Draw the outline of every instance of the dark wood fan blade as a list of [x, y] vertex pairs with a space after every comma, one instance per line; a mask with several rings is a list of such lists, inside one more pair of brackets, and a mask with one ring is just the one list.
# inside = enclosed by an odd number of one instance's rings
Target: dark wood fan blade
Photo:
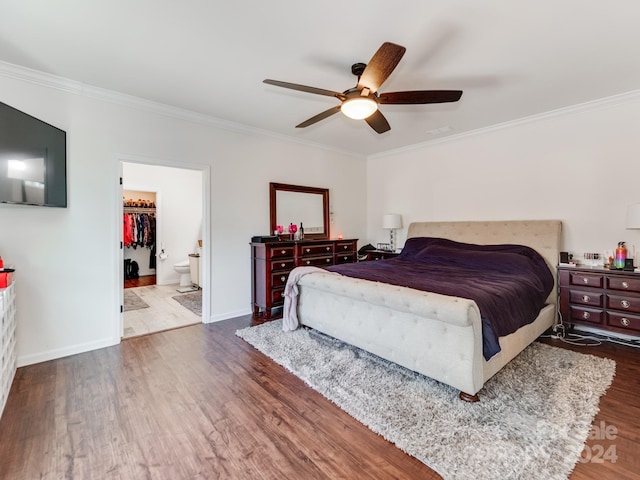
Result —
[[367, 88], [373, 93], [376, 92], [397, 66], [406, 51], [406, 48], [389, 42], [385, 42], [372, 57], [359, 79], [358, 84], [358, 89]]
[[412, 91], [392, 92], [380, 93], [378, 99], [380, 104], [423, 104], [436, 103], [457, 102], [461, 97], [463, 92], [455, 90], [425, 90], [421, 91]]
[[390, 126], [388, 122], [382, 113], [378, 109], [373, 114], [365, 119], [366, 122], [379, 134], [383, 133], [390, 130]]
[[296, 126], [296, 128], [303, 128], [313, 124], [330, 116], [340, 111], [341, 107], [342, 106], [338, 105], [320, 113], [312, 117]]
[[270, 79], [266, 79], [262, 81], [264, 83], [285, 88], [292, 89], [309, 93], [315, 94], [335, 97], [343, 101], [345, 97], [343, 93], [298, 84], [280, 81]]

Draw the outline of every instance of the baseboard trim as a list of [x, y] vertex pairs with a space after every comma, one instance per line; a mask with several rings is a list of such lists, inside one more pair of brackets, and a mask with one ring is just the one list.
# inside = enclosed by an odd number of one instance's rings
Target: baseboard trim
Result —
[[87, 352], [115, 345], [120, 342], [110, 338], [92, 342], [75, 345], [59, 349], [50, 350], [28, 355], [19, 355], [17, 358], [17, 367], [21, 367], [61, 358], [73, 355]]
[[227, 312], [222, 314], [216, 314], [211, 316], [209, 320], [203, 323], [212, 323], [239, 317], [247, 315], [252, 313], [251, 309], [243, 309], [235, 311], [231, 312]]

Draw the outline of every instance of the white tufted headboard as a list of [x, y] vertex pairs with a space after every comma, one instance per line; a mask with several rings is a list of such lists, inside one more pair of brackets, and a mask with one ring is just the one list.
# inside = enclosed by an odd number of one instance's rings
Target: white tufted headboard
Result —
[[[562, 222], [558, 220], [530, 220], [528, 221], [483, 221], [423, 222], [414, 222], [409, 225], [407, 238], [418, 237], [432, 237], [445, 238], [465, 243], [484, 244], [517, 244], [531, 247], [544, 257], [555, 277], [561, 244], [561, 238]], [[549, 296], [549, 301], [555, 303], [556, 295], [555, 287]]]

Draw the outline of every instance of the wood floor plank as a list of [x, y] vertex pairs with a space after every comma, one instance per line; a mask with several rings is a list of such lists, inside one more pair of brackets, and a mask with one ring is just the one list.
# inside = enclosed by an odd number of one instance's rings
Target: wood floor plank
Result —
[[[120, 345], [18, 369], [0, 424], [0, 479], [177, 479], [190, 478], [275, 479], [290, 478], [321, 479], [439, 479], [438, 475], [416, 459], [409, 456], [349, 416], [303, 382], [234, 335], [236, 330], [254, 323], [250, 315], [213, 324], [192, 326], [123, 341]], [[615, 359], [618, 363], [615, 381], [601, 402], [601, 409], [593, 424], [603, 422], [616, 428], [615, 438], [589, 440], [587, 446], [615, 446], [618, 461], [598, 463], [586, 461], [577, 465], [571, 480], [636, 478], [640, 465], [636, 459], [640, 444], [640, 363], [637, 350], [615, 345], [590, 348], [587, 352]], [[545, 342], [580, 351], [586, 350], [547, 339]]]

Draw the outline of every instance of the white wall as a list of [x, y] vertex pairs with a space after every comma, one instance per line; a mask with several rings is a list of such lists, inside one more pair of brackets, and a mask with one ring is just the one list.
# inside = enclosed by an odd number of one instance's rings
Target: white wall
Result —
[[557, 219], [563, 220], [564, 248], [581, 257], [584, 252], [602, 252], [615, 249], [618, 241], [626, 241], [630, 249], [635, 245], [640, 256], [640, 230], [625, 230], [626, 206], [640, 202], [640, 136], [637, 131], [640, 120], [640, 98], [636, 95], [627, 95], [622, 103], [619, 98], [605, 101], [482, 133], [461, 137], [455, 140], [369, 159], [368, 171], [368, 237], [372, 243], [388, 239], [388, 233], [381, 228], [382, 214], [387, 213], [402, 213], [404, 227], [399, 236], [401, 245], [406, 237], [406, 227], [412, 221], [451, 220]]
[[[203, 180], [201, 171], [153, 165], [123, 162], [123, 174], [124, 188], [130, 190], [141, 190], [157, 192], [156, 252], [159, 253], [162, 245], [168, 257], [166, 261], [156, 258], [156, 283], [160, 285], [179, 283], [179, 276], [173, 267], [175, 263], [188, 260], [188, 254], [196, 252], [198, 240], [202, 238], [203, 194]], [[149, 258], [148, 249], [143, 248], [143, 257], [139, 262], [141, 272], [148, 271]], [[131, 252], [125, 252], [125, 258], [133, 258]]]
[[16, 267], [18, 363], [24, 365], [115, 344], [119, 341], [119, 275], [120, 209], [119, 162], [129, 156], [159, 160], [165, 166], [210, 167], [211, 200], [210, 217], [211, 320], [219, 320], [250, 312], [250, 236], [269, 233], [269, 181], [292, 183], [329, 188], [334, 216], [332, 231], [341, 230], [346, 237], [363, 237], [366, 232], [366, 209], [363, 200], [366, 195], [365, 160], [239, 129], [228, 128], [219, 121], [191, 121], [192, 116], [175, 114], [173, 110], [156, 108], [135, 99], [122, 104], [121, 97], [70, 81], [31, 75], [28, 71], [16, 76], [14, 67], [5, 75], [0, 67], [0, 100], [67, 131], [69, 207], [64, 209], [7, 205], [0, 205], [0, 255]]

